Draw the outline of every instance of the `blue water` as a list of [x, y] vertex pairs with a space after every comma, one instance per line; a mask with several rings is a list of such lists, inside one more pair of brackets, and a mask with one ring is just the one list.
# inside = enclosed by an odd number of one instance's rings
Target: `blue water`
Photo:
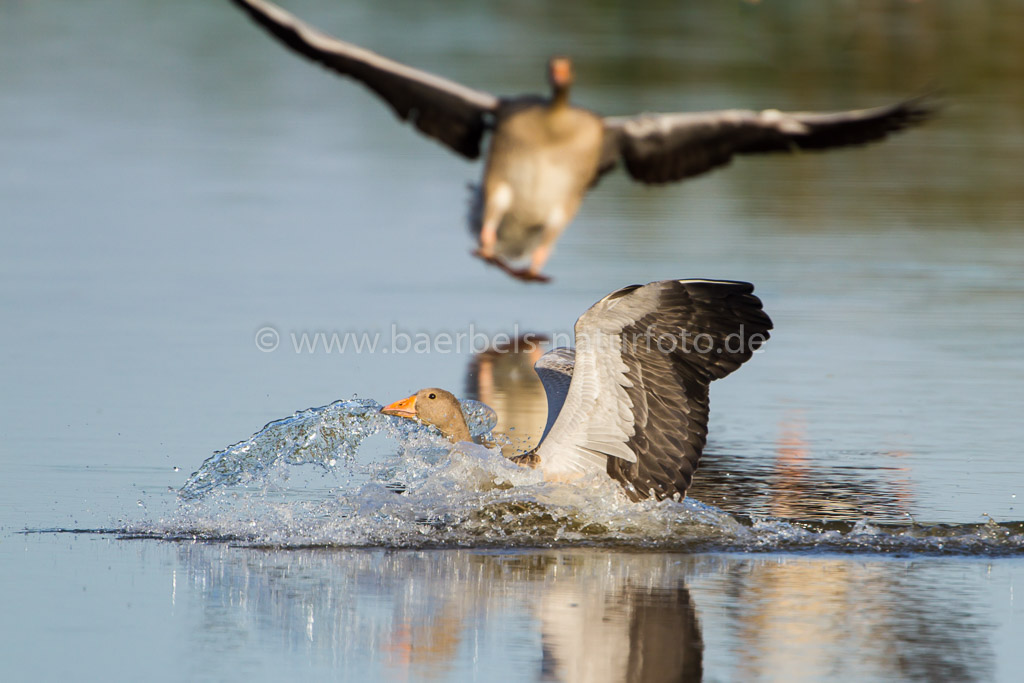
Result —
[[[650, 189], [610, 175], [589, 197], [549, 263], [552, 285], [524, 287], [469, 257], [465, 188], [481, 171], [399, 125], [368, 93], [288, 55], [225, 2], [13, 1], [0, 4], [0, 348], [0, 564], [4, 569], [0, 654], [5, 680], [494, 679], [621, 680], [626, 670], [687, 680], [1017, 680], [1024, 665], [1021, 542], [1024, 297], [1024, 193], [1024, 67], [1019, 3], [748, 3], [612, 5], [290, 1], [287, 6], [315, 24], [399, 59], [497, 93], [540, 88], [546, 56], [561, 51], [576, 57], [578, 102], [609, 114], [729, 107], [824, 109], [879, 105], [938, 86], [949, 104], [937, 121], [876, 146], [822, 155], [749, 159], [678, 186]], [[763, 353], [711, 389], [710, 445], [688, 500], [626, 505], [611, 484], [574, 491], [545, 485], [490, 452], [451, 455], [436, 435], [412, 428], [375, 432], [322, 466], [274, 460], [186, 501], [178, 492], [209, 457], [300, 411], [340, 401], [389, 402], [429, 385], [493, 406], [508, 451], [535, 441], [545, 411], [529, 355], [486, 351], [496, 336], [538, 332], [564, 343], [578, 314], [618, 286], [674, 277], [712, 277], [753, 281], [776, 327]], [[375, 350], [303, 345], [318, 333], [378, 337]]]

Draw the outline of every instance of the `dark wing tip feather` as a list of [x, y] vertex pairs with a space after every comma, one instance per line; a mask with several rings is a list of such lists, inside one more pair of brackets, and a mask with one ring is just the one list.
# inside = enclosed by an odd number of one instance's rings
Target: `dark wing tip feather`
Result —
[[[611, 295], [618, 299], [642, 289], [654, 288], [658, 297], [623, 332], [622, 357], [631, 386], [625, 388], [633, 404], [634, 434], [627, 445], [638, 455], [636, 464], [617, 458], [608, 458], [607, 473], [622, 484], [631, 500], [684, 496], [697, 469], [707, 434], [709, 383], [734, 371], [768, 339], [772, 324], [750, 283], [730, 281], [676, 280], [653, 283], [642, 288], [626, 288]], [[674, 345], [651, 343], [663, 334], [674, 340]]]
[[696, 281], [678, 281], [664, 290], [663, 300], [674, 303], [685, 317], [675, 322], [679, 327], [689, 327], [689, 344], [682, 344], [681, 350], [686, 361], [697, 371], [705, 374], [709, 381], [722, 378], [736, 369], [745, 362], [769, 339], [773, 324], [769, 316], [764, 312], [761, 300], [753, 294], [754, 286], [748, 282], [728, 281]]
[[600, 168], [607, 171], [621, 157], [628, 173], [641, 183], [656, 184], [679, 181], [728, 164], [736, 154], [817, 150], [870, 143], [934, 117], [941, 107], [935, 96], [927, 95], [876, 108], [826, 113], [728, 110], [694, 113], [646, 114], [630, 117], [605, 118], [606, 141]]
[[795, 113], [782, 116], [789, 116], [803, 126], [805, 131], [796, 133], [786, 133], [780, 130], [775, 136], [769, 135], [752, 140], [750, 144], [738, 151], [745, 153], [783, 151], [795, 149], [819, 150], [837, 147], [862, 145], [882, 140], [893, 134], [923, 123], [935, 117], [941, 109], [941, 104], [934, 96], [924, 95], [893, 104], [869, 109], [830, 113]]

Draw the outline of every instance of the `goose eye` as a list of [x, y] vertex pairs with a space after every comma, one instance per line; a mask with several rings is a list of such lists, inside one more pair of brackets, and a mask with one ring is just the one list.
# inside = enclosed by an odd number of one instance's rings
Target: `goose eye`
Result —
[[427, 397], [430, 399], [434, 399], [436, 398], [436, 394], [432, 393]]

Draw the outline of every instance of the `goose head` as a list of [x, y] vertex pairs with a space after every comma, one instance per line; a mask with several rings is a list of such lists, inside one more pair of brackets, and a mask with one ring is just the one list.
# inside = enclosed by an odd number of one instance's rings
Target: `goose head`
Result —
[[471, 436], [458, 399], [450, 392], [437, 388], [425, 388], [412, 395], [383, 407], [381, 413], [420, 421], [435, 427], [452, 442], [471, 441]]
[[553, 100], [562, 102], [567, 101], [569, 90], [574, 80], [574, 75], [573, 66], [570, 58], [563, 56], [555, 56], [550, 59], [548, 63], [548, 77], [552, 90]]

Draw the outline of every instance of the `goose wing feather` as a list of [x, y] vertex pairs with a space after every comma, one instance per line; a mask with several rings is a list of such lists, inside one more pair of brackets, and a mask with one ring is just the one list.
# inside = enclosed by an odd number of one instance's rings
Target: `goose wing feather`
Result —
[[474, 160], [479, 156], [482, 137], [502, 102], [495, 96], [402, 64], [328, 35], [306, 24], [279, 7], [265, 0], [232, 0], [236, 5], [249, 14], [254, 21], [295, 52], [335, 72], [358, 80], [385, 100], [399, 118], [411, 122], [423, 133], [438, 140], [463, 156]]
[[890, 105], [866, 109], [825, 113], [736, 110], [684, 113], [644, 114], [626, 117], [608, 117], [604, 119], [606, 139], [600, 169], [607, 172], [621, 158], [630, 176], [639, 181], [653, 184], [678, 181], [727, 164], [738, 154], [817, 149], [864, 144], [884, 138], [891, 134], [932, 117], [938, 106], [928, 97], [920, 97]]
[[772, 325], [749, 283], [705, 280], [670, 280], [619, 289], [595, 304], [579, 318], [575, 326], [576, 348], [570, 365], [568, 350], [547, 353], [536, 365], [549, 397], [548, 427], [536, 451], [542, 469], [559, 477], [602, 470], [621, 483], [633, 499], [682, 495], [691, 482], [706, 441], [708, 410], [708, 384], [740, 367], [767, 339]]

